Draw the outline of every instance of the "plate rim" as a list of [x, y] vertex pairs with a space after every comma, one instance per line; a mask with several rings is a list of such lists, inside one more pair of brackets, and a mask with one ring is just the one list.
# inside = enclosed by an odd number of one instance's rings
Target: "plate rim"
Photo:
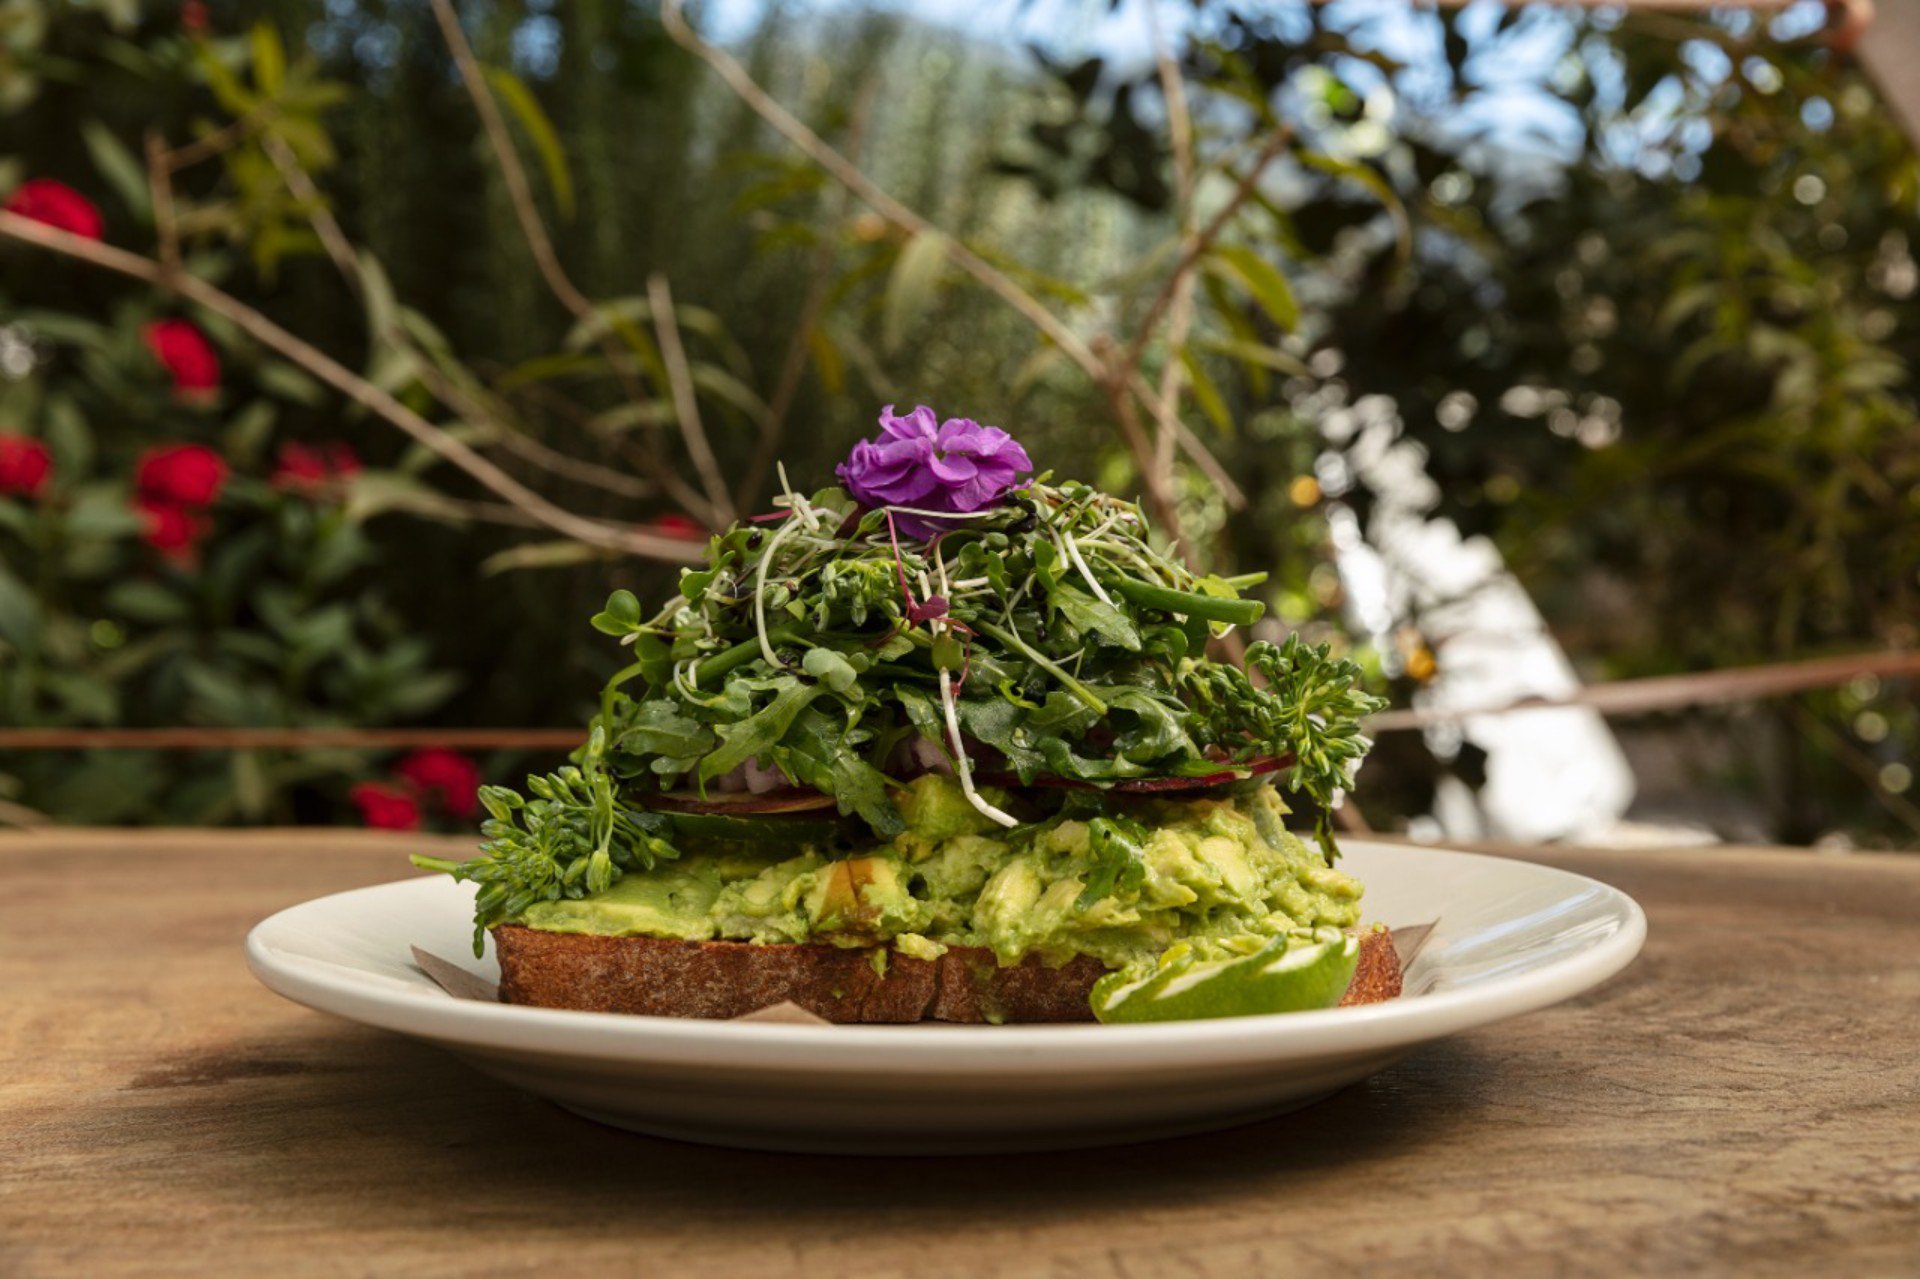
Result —
[[320, 1012], [452, 1047], [780, 1074], [889, 1072], [907, 1066], [949, 1074], [1069, 1072], [1309, 1059], [1416, 1045], [1543, 1008], [1594, 988], [1624, 970], [1641, 951], [1647, 932], [1646, 912], [1628, 893], [1590, 877], [1523, 859], [1440, 847], [1351, 840], [1348, 844], [1415, 856], [1437, 855], [1516, 866], [1598, 892], [1613, 910], [1618, 926], [1581, 949], [1525, 971], [1493, 977], [1475, 985], [1357, 1007], [1142, 1025], [1048, 1024], [998, 1026], [796, 1025], [548, 1009], [456, 999], [435, 989], [375, 986], [357, 969], [285, 950], [270, 939], [294, 916], [342, 899], [446, 881], [427, 874], [320, 896], [279, 910], [250, 929], [244, 946], [250, 970], [269, 990]]

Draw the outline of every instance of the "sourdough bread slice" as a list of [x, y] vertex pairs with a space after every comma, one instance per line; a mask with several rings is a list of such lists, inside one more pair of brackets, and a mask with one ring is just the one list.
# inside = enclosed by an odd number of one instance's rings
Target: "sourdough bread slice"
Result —
[[[822, 944], [761, 944], [565, 934], [504, 924], [492, 930], [501, 969], [501, 1001], [538, 1007], [710, 1019], [732, 1019], [786, 1000], [836, 1023], [908, 1023], [926, 1020], [961, 1023], [1084, 1022], [1094, 1020], [1088, 1000], [1093, 985], [1108, 969], [1085, 955], [1054, 969], [1034, 957], [1003, 968], [985, 948], [955, 947], [931, 962], [881, 948], [845, 948]], [[1341, 1006], [1384, 1001], [1401, 993], [1401, 969], [1388, 932], [1369, 929], [1362, 934], [1358, 968]]]

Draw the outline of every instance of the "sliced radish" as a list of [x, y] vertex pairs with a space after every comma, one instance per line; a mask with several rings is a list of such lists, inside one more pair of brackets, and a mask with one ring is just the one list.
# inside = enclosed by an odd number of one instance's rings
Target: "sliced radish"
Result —
[[664, 792], [643, 796], [645, 807], [664, 812], [723, 815], [732, 814], [778, 814], [816, 811], [833, 808], [836, 802], [833, 797], [809, 789], [786, 787], [761, 793], [739, 792], [728, 794], [710, 794], [704, 798], [693, 792]]

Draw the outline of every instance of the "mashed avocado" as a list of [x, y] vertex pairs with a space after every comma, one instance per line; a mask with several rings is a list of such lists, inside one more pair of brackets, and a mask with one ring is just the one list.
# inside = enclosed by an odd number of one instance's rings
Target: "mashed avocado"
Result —
[[1057, 965], [1084, 953], [1118, 968], [1143, 963], [1179, 940], [1211, 950], [1320, 926], [1349, 928], [1358, 922], [1361, 886], [1282, 828], [1285, 805], [1268, 785], [1224, 798], [1159, 801], [1137, 807], [1135, 817], [1148, 829], [1138, 880], [1082, 906], [1081, 897], [1096, 863], [1088, 821], [1061, 819], [1008, 831], [994, 826], [970, 806], [956, 784], [925, 775], [896, 796], [909, 826], [890, 843], [859, 855], [836, 857], [814, 848], [763, 853], [688, 849], [679, 860], [626, 876], [599, 895], [534, 905], [516, 921], [545, 931], [771, 943], [888, 944], [906, 954], [931, 959], [949, 946], [989, 947], [1005, 965], [1034, 953]]

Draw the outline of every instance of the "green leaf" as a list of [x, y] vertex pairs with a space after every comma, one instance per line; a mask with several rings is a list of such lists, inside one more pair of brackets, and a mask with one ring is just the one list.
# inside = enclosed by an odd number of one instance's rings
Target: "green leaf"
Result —
[[608, 550], [568, 539], [560, 539], [524, 544], [489, 556], [480, 566], [482, 575], [492, 575], [520, 569], [564, 567], [608, 558]]
[[[894, 698], [900, 705], [910, 724], [923, 739], [939, 746], [943, 753], [950, 755], [943, 720], [931, 697], [923, 690], [907, 684], [898, 684], [893, 690]], [[961, 702], [962, 711], [971, 703]]]
[[31, 651], [36, 648], [43, 630], [43, 618], [39, 604], [31, 592], [4, 567], [0, 565], [0, 637], [19, 650]]
[[1061, 556], [1051, 540], [1042, 539], [1035, 542], [1032, 548], [1034, 576], [1039, 581], [1044, 592], [1052, 597], [1065, 572]]
[[1262, 343], [1242, 340], [1228, 340], [1202, 337], [1194, 340], [1191, 345], [1207, 352], [1227, 356], [1246, 364], [1260, 367], [1294, 377], [1311, 377], [1311, 371], [1304, 362], [1282, 350]]
[[66, 516], [66, 530], [73, 538], [104, 539], [123, 537], [139, 532], [142, 527], [142, 518], [128, 507], [123, 490], [109, 483], [96, 483], [85, 486], [75, 499]]
[[1050, 691], [1038, 710], [1030, 712], [1024, 721], [1024, 726], [1034, 736], [1080, 737], [1102, 718], [1102, 712], [1096, 711], [1082, 700], [1063, 690]]
[[379, 261], [368, 252], [362, 251], [358, 256], [360, 280], [369, 331], [376, 343], [373, 355], [377, 357], [398, 332], [398, 320], [399, 308], [388, 277]]
[[[196, 62], [220, 106], [235, 117], [245, 116], [255, 108], [256, 102], [254, 95], [241, 84], [227, 64], [224, 44], [205, 42], [199, 46]], [[214, 131], [214, 126], [208, 125], [200, 131], [203, 135]]]
[[244, 684], [226, 671], [198, 662], [187, 664], [182, 672], [185, 683], [193, 696], [196, 708], [218, 725], [243, 726], [255, 721], [256, 700]]
[[1025, 727], [1029, 713], [1000, 697], [978, 699], [961, 699], [956, 705], [956, 716], [967, 735], [1000, 751], [1024, 783], [1046, 769], [1046, 760], [1033, 745], [1034, 735]]
[[129, 149], [98, 120], [87, 120], [80, 125], [82, 139], [96, 168], [132, 214], [144, 224], [152, 219], [151, 194], [145, 170]]
[[1119, 609], [1076, 587], [1063, 583], [1054, 593], [1054, 601], [1069, 625], [1080, 635], [1132, 652], [1140, 652], [1141, 640], [1139, 632], [1129, 617]]
[[499, 378], [495, 384], [501, 392], [544, 381], [592, 373], [604, 368], [604, 361], [597, 356], [579, 353], [561, 353], [529, 359], [515, 366]]
[[130, 579], [115, 584], [105, 595], [104, 604], [111, 614], [139, 622], [162, 624], [178, 622], [190, 613], [186, 601], [152, 580]]
[[1303, 165], [1359, 184], [1380, 201], [1394, 222], [1396, 231], [1396, 256], [1403, 265], [1410, 260], [1412, 251], [1412, 227], [1404, 205], [1388, 180], [1380, 173], [1360, 162], [1315, 152], [1296, 152], [1294, 158]]
[[816, 647], [807, 652], [803, 661], [803, 668], [808, 675], [821, 680], [835, 693], [845, 693], [853, 688], [858, 679], [858, 672], [844, 655], [830, 648]]
[[384, 709], [394, 718], [403, 718], [426, 713], [440, 706], [458, 690], [462, 681], [456, 673], [441, 671], [411, 676], [385, 692]]
[[1176, 756], [1197, 757], [1200, 752], [1183, 726], [1184, 707], [1161, 700], [1144, 689], [1128, 687], [1098, 689], [1109, 706], [1115, 732], [1113, 750], [1121, 757], [1140, 764], [1151, 764]]
[[814, 699], [827, 691], [823, 684], [805, 684], [790, 675], [777, 680], [778, 692], [768, 704], [744, 720], [715, 728], [723, 743], [701, 761], [697, 775], [702, 782], [721, 776], [749, 760], [764, 756], [783, 738], [795, 719]]
[[1215, 245], [1209, 256], [1207, 267], [1224, 275], [1247, 291], [1282, 331], [1291, 331], [1299, 322], [1299, 307], [1289, 282], [1275, 266], [1250, 247], [1236, 244]]
[[286, 70], [285, 51], [278, 33], [271, 23], [262, 20], [252, 27], [249, 38], [254, 84], [264, 98], [271, 99], [277, 97], [285, 86]]
[[469, 518], [457, 504], [418, 480], [396, 472], [368, 471], [355, 476], [349, 486], [344, 512], [349, 520], [358, 523], [390, 511], [401, 511], [463, 526]]
[[675, 773], [688, 772], [699, 759], [713, 749], [715, 742], [714, 732], [699, 722], [679, 713], [674, 702], [663, 700], [650, 700], [640, 704], [633, 717], [622, 726], [614, 740], [615, 750], [660, 756], [670, 767], [656, 771]]
[[691, 379], [696, 386], [737, 409], [756, 422], [764, 419], [768, 411], [766, 404], [744, 381], [719, 367], [703, 362], [694, 364], [690, 368]]
[[565, 154], [557, 132], [535, 96], [522, 80], [507, 69], [491, 66], [485, 68], [486, 78], [497, 96], [507, 104], [530, 139], [543, 165], [556, 206], [565, 220], [571, 220], [576, 212], [575, 193]]
[[352, 643], [354, 630], [351, 611], [344, 604], [333, 604], [318, 609], [302, 613], [288, 633], [289, 641], [302, 657], [311, 660], [333, 656]]
[[796, 721], [785, 742], [773, 752], [776, 759], [801, 783], [835, 796], [840, 813], [858, 816], [882, 839], [890, 839], [907, 825], [892, 799], [888, 778], [861, 758], [847, 734], [839, 730], [839, 720], [816, 707], [809, 707]]
[[845, 361], [838, 347], [824, 326], [816, 324], [807, 330], [806, 343], [822, 389], [829, 397], [838, 397], [846, 389]]
[[263, 455], [271, 437], [278, 414], [278, 408], [271, 400], [255, 399], [231, 418], [224, 432], [227, 451], [231, 456], [243, 459], [256, 459]]
[[328, 393], [316, 379], [291, 364], [276, 360], [262, 363], [254, 372], [254, 376], [262, 387], [282, 397], [309, 407], [320, 407], [327, 401]]
[[615, 636], [625, 636], [641, 622], [641, 607], [637, 597], [629, 590], [616, 590], [609, 598], [603, 610], [590, 619], [590, 625], [603, 633]]
[[1145, 882], [1145, 845], [1148, 831], [1141, 825], [1127, 817], [1094, 817], [1089, 823], [1089, 843], [1093, 866], [1082, 892], [1076, 900], [1076, 909], [1083, 910], [1118, 891], [1137, 891]]
[[911, 323], [924, 313], [930, 304], [944, 266], [950, 242], [944, 234], [930, 228], [914, 235], [899, 252], [886, 286], [883, 304], [883, 343], [889, 351], [898, 350]]
[[67, 396], [55, 394], [48, 397], [45, 408], [45, 437], [59, 473], [75, 476], [83, 475], [91, 470], [95, 452], [93, 435], [80, 409]]
[[119, 712], [119, 700], [116, 689], [110, 684], [86, 674], [60, 673], [47, 676], [46, 687], [60, 702], [64, 711], [73, 718], [94, 724], [111, 725], [116, 722]]
[[1195, 399], [1211, 423], [1224, 434], [1233, 434], [1234, 423], [1226, 402], [1209, 374], [1191, 351], [1183, 350], [1180, 358], [1194, 393]]

